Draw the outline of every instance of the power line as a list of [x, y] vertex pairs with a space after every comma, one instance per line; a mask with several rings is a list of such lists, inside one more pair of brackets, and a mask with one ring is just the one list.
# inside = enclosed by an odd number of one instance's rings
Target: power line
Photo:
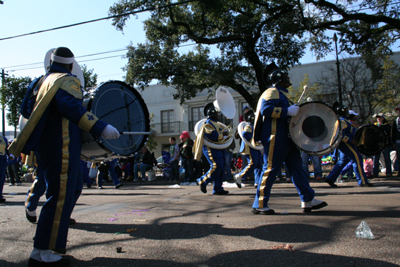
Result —
[[119, 52], [124, 51], [129, 49], [126, 48], [122, 48], [124, 49], [118, 49], [109, 51], [96, 53], [92, 54], [85, 55], [83, 56], [79, 56], [75, 58], [78, 58], [87, 57], [91, 56], [104, 54], [108, 53]]
[[[101, 60], [106, 59], [118, 57], [122, 57], [125, 55], [117, 55], [113, 56], [105, 57], [100, 58], [84, 60], [80, 61], [79, 64], [86, 62]], [[10, 71], [19, 71], [35, 69], [43, 68], [43, 63], [33, 63], [28, 65], [41, 64], [41, 66], [34, 67], [28, 68], [19, 69], [9, 70]], [[23, 66], [22, 64], [21, 66]]]
[[[43, 66], [43, 62], [39, 62], [35, 63], [32, 63], [17, 65], [5, 67], [3, 68], [6, 69], [32, 66], [37, 65], [41, 65], [35, 67], [18, 69], [10, 70], [8, 71], [18, 71], [34, 69], [42, 68]], [[102, 52], [95, 53], [81, 56], [77, 56], [76, 58], [81, 58], [99, 55], [124, 51], [128, 50], [128, 48], [121, 48], [123, 49], [118, 49]], [[106, 57], [97, 58], [93, 59], [82, 60], [77, 63], [81, 63], [106, 59], [125, 56], [123, 53], [122, 55], [118, 55]], [[179, 46], [179, 47], [183, 47], [196, 45], [196, 43], [190, 43], [192, 44], [187, 44]]]
[[144, 12], [156, 10], [162, 8], [175, 6], [192, 2], [199, 0], [187, 0], [187, 1], [175, 3], [170, 4], [161, 6], [157, 6], [150, 8], [143, 9], [138, 11], [134, 11], [117, 15], [86, 21], [57, 27], [49, 29], [32, 32], [30, 33], [22, 34], [14, 36], [2, 38], [0, 38], [0, 42], [1, 41], [17, 38], [40, 33], [63, 29], [67, 28], [86, 24], [110, 19], [115, 18], [121, 17]]
[[[80, 58], [92, 56], [104, 54], [118, 52], [124, 51], [129, 49], [125, 48], [123, 49], [119, 49], [113, 50], [91, 54], [80, 56], [74, 57], [76, 58]], [[5, 67], [3, 68], [10, 68], [23, 67], [32, 65], [43, 64], [43, 62], [38, 62], [36, 63], [32, 63], [17, 65]]]

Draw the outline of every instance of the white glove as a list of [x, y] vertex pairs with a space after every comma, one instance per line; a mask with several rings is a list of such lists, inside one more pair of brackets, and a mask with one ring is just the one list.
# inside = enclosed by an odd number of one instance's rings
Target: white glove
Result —
[[101, 134], [101, 136], [105, 139], [115, 139], [120, 137], [120, 133], [119, 132], [116, 128], [111, 125], [107, 125], [106, 127]]
[[295, 116], [297, 115], [299, 110], [299, 106], [297, 105], [293, 105], [289, 107], [288, 110], [287, 115], [290, 116]]

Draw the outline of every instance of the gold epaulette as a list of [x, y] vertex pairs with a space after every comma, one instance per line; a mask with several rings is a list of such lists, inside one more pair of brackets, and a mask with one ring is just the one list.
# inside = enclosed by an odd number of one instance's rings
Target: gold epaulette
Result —
[[205, 131], [207, 134], [211, 134], [215, 129], [211, 124], [205, 124], [204, 127]]
[[60, 89], [67, 91], [68, 93], [72, 95], [77, 99], [82, 99], [82, 92], [80, 88], [80, 81], [77, 77], [71, 76], [67, 76], [60, 87]]
[[262, 99], [266, 100], [266, 101], [275, 99], [279, 99], [279, 93], [278, 89], [274, 88], [276, 87], [271, 87], [264, 91], [262, 95], [261, 96]]

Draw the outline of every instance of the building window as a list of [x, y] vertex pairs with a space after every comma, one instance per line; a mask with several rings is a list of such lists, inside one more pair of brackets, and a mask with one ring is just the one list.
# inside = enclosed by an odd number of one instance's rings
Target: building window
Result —
[[174, 110], [167, 110], [165, 111], [161, 111], [161, 132], [164, 133], [173, 133], [175, 129], [174, 119]]
[[194, 131], [194, 128], [197, 122], [204, 118], [204, 113], [203, 115], [204, 107], [192, 107], [191, 110], [191, 121], [189, 123], [189, 129], [190, 131]]

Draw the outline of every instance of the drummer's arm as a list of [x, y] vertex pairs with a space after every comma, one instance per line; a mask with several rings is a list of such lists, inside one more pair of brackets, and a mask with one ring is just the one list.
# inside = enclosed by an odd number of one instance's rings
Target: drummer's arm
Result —
[[268, 101], [263, 99], [260, 111], [263, 116], [273, 118], [285, 118], [289, 117], [287, 115], [288, 108], [284, 107], [279, 107], [279, 99], [275, 100], [268, 100]]
[[82, 92], [79, 87], [78, 84], [71, 79], [66, 79], [67, 81], [63, 83], [61, 87], [57, 92], [54, 98], [58, 109], [65, 118], [76, 124], [80, 128], [95, 135], [96, 136], [100, 136], [102, 132], [107, 125], [108, 124], [100, 120], [94, 115], [86, 110], [82, 105]]
[[355, 145], [356, 143], [356, 141], [354, 139], [354, 135], [351, 130], [352, 130], [352, 127], [349, 127], [346, 122], [342, 121], [342, 133], [343, 135], [342, 142]]
[[[26, 94], [21, 105], [20, 110], [21, 115], [25, 118], [29, 119], [32, 110], [30, 110], [29, 103], [33, 90], [36, 85], [43, 76], [40, 76], [40, 77], [36, 79], [30, 83], [27, 89]], [[33, 101], [32, 99], [31, 101]]]

